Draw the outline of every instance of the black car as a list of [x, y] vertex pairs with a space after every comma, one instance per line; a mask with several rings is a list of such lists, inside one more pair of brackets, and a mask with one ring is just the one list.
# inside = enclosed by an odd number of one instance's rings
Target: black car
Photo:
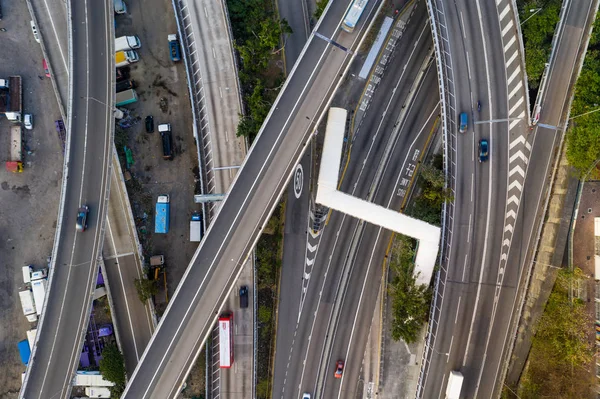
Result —
[[246, 286], [242, 286], [239, 291], [240, 303], [240, 308], [247, 308], [248, 306], [248, 287]]
[[76, 222], [76, 230], [79, 232], [84, 232], [87, 227], [87, 218], [89, 211], [89, 209], [87, 205], [82, 205], [78, 210]]
[[153, 133], [154, 131], [154, 122], [152, 114], [145, 117], [145, 124], [146, 132], [149, 133]]

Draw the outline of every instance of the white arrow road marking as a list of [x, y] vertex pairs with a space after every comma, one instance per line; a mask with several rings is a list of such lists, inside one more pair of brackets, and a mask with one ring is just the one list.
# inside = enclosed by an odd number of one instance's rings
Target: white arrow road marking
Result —
[[506, 225], [504, 229], [504, 232], [509, 231], [511, 234], [513, 231], [513, 226], [511, 225]]
[[523, 178], [525, 178], [525, 173], [523, 169], [518, 165], [517, 165], [509, 171], [509, 177], [510, 177], [514, 174], [518, 172], [521, 176]]
[[311, 244], [307, 242], [307, 250], [312, 253], [313, 252], [315, 252], [318, 247], [318, 243], [313, 246]]
[[508, 239], [504, 239], [503, 244], [503, 246], [510, 246], [510, 240]]
[[522, 151], [518, 151], [510, 157], [509, 162], [510, 163], [514, 162], [515, 160], [519, 158], [524, 161], [525, 165], [526, 164], [528, 163], [528, 159]]
[[517, 216], [515, 211], [511, 209], [512, 210], [509, 210], [506, 214], [506, 219], [507, 219], [511, 217], [516, 220], [516, 216]]
[[314, 263], [315, 259], [312, 259], [306, 258], [306, 265], [308, 266], [312, 266]]
[[517, 180], [513, 180], [510, 184], [508, 188], [508, 191], [516, 187], [519, 191], [522, 191], [522, 187], [521, 183]]
[[507, 205], [513, 203], [514, 203], [518, 206], [520, 202], [520, 200], [516, 195], [512, 195], [507, 202]]

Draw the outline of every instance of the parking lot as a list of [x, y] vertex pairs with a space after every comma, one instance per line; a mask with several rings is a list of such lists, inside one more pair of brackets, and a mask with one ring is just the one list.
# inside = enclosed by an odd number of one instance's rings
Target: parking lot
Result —
[[0, 175], [0, 252], [2, 272], [0, 277], [0, 362], [2, 369], [0, 376], [0, 398], [16, 398], [21, 385], [21, 373], [26, 370], [19, 357], [17, 342], [26, 338], [26, 331], [35, 326], [27, 321], [21, 310], [18, 293], [23, 284], [21, 270], [21, 265], [32, 264], [38, 267], [46, 266], [46, 257], [51, 253], [55, 233], [63, 165], [62, 148], [53, 122], [61, 117], [50, 80], [44, 76], [41, 48], [34, 39], [29, 25], [30, 17], [25, 2], [3, 2], [2, 4], [3, 17], [0, 26], [6, 30], [0, 32], [0, 52], [5, 56], [0, 64], [0, 78], [16, 75], [22, 76], [23, 88], [23, 110], [34, 115], [34, 125], [32, 130], [23, 129], [24, 159], [24, 173], [10, 173], [5, 170], [4, 163], [9, 157], [9, 134], [11, 124], [4, 116], [0, 117], [0, 152], [2, 160]]
[[[146, 260], [152, 255], [163, 254], [165, 258], [167, 277], [168, 297], [172, 296], [198, 245], [189, 241], [189, 221], [193, 212], [202, 208], [193, 202], [198, 172], [197, 150], [193, 134], [193, 121], [183, 60], [176, 63], [170, 60], [167, 35], [177, 32], [176, 22], [170, 0], [153, 0], [146, 2], [131, 0], [127, 2], [128, 14], [116, 15], [116, 37], [138, 35], [142, 47], [136, 50], [141, 60], [128, 66], [129, 74], [139, 98], [136, 103], [123, 107], [130, 111], [130, 119], [135, 121], [131, 127], [116, 130], [115, 142], [120, 153], [122, 165], [126, 168], [122, 146], [126, 144], [131, 150], [134, 162], [129, 169], [133, 179], [126, 182], [133, 213]], [[154, 205], [159, 194], [170, 194], [170, 225], [168, 234], [154, 234]], [[162, 123], [171, 123], [174, 158], [170, 160], [163, 159], [162, 140], [157, 126]], [[193, 370], [184, 397], [204, 393], [203, 371]], [[155, 298], [156, 311], [160, 317], [166, 307], [166, 297], [163, 288]], [[144, 119], [151, 114], [154, 119], [154, 133], [146, 133]]]

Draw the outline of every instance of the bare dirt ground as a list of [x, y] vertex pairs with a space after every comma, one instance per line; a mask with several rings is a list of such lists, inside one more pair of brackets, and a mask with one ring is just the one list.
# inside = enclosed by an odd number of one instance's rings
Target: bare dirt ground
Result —
[[[201, 209], [193, 200], [196, 182], [198, 160], [196, 146], [193, 134], [193, 122], [184, 62], [173, 63], [170, 59], [167, 35], [178, 32], [171, 2], [166, 0], [150, 0], [146, 2], [128, 2], [128, 15], [116, 15], [116, 36], [137, 35], [143, 46], [137, 50], [141, 60], [130, 66], [130, 78], [134, 81], [139, 98], [138, 102], [126, 107], [139, 122], [124, 130], [126, 137], [116, 138], [118, 151], [122, 151], [119, 143], [126, 143], [131, 149], [135, 163], [129, 169], [134, 178], [126, 183], [141, 242], [147, 259], [152, 255], [163, 254], [165, 258], [167, 277], [168, 297], [172, 296], [198, 245], [189, 241], [189, 222], [192, 212]], [[170, 194], [170, 229], [168, 234], [154, 234], [154, 206], [158, 194]], [[170, 161], [162, 158], [162, 140], [157, 128], [160, 123], [170, 123], [173, 134], [174, 160]], [[204, 370], [192, 370], [193, 384], [189, 384], [184, 396], [193, 396], [204, 392]], [[159, 317], [166, 308], [165, 293], [162, 289], [155, 299]], [[145, 133], [144, 118], [153, 114], [155, 129], [154, 133]]]
[[[41, 48], [32, 35], [29, 25], [30, 16], [25, 2], [3, 1], [2, 6], [3, 18], [0, 24], [7, 31], [0, 31], [0, 53], [4, 55], [0, 68], [0, 77], [4, 78], [10, 75], [21, 75], [23, 80], [23, 107], [25, 112], [34, 114], [34, 130], [23, 130], [25, 163], [24, 172], [15, 174], [5, 171], [4, 162], [0, 165], [0, 256], [2, 271], [0, 275], [0, 361], [2, 371], [0, 375], [0, 398], [16, 398], [21, 385], [21, 375], [26, 367], [21, 363], [16, 343], [26, 338], [26, 331], [35, 327], [35, 323], [29, 323], [22, 314], [18, 293], [23, 286], [21, 268], [24, 264], [33, 264], [38, 267], [46, 266], [46, 257], [51, 253], [55, 232], [63, 164], [62, 149], [53, 122], [61, 117], [50, 80], [44, 76]], [[9, 134], [11, 124], [3, 115], [0, 119], [0, 161], [5, 161], [9, 155]]]

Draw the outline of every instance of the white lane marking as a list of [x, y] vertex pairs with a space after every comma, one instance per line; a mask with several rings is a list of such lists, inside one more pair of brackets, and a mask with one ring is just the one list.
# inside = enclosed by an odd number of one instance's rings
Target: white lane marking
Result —
[[468, 254], [466, 254], [465, 257], [463, 267], [463, 269], [461, 281], [464, 282], [465, 280], [465, 276], [467, 267], [468, 259]]
[[504, 37], [513, 26], [513, 22], [512, 19], [510, 19], [505, 27], [502, 31], [502, 36]]
[[516, 36], [512, 36], [510, 40], [508, 42], [504, 47], [504, 52], [506, 53], [511, 46], [516, 42]]
[[[51, 11], [47, 0], [44, 0], [44, 5], [45, 5], [47, 10], [48, 10], [46, 14], [50, 19], [51, 24], [52, 28], [61, 57], [65, 71], [68, 77], [70, 73], [66, 59], [61, 45], [62, 41], [59, 39], [58, 34], [56, 28], [56, 26], [52, 17], [53, 13]], [[51, 61], [47, 60], [48, 64]]]
[[[478, 305], [480, 298], [487, 253], [490, 229], [491, 209], [490, 205], [492, 200], [492, 195], [491, 182], [493, 182], [493, 172], [494, 168], [489, 167], [488, 170], [488, 193], [486, 219], [484, 239], [484, 245], [482, 253], [479, 278], [478, 280], [476, 297], [471, 320], [467, 342], [463, 359], [463, 368], [466, 363], [469, 351], [469, 347], [473, 332]], [[493, 116], [493, 108], [491, 82], [489, 67], [489, 63], [486, 38], [483, 34], [484, 30], [483, 23], [479, 1], [476, 1], [477, 8], [485, 62], [485, 66], [488, 100], [490, 107], [490, 116]], [[494, 141], [490, 124], [490, 132], [489, 137], [490, 143], [490, 147], [494, 149]], [[491, 151], [489, 156], [491, 164], [493, 162], [494, 152]]]
[[472, 227], [472, 213], [470, 213], [469, 216], [468, 230], [467, 239], [467, 243], [470, 243], [470, 239]]
[[[115, 259], [119, 276], [121, 290], [122, 290], [125, 302], [128, 321], [129, 326], [133, 340], [134, 347], [136, 359], [139, 361], [139, 354], [136, 341], [135, 332], [132, 321], [131, 314], [125, 288], [123, 281], [123, 276], [121, 270], [121, 264], [116, 256]], [[112, 246], [116, 249], [116, 245], [114, 240], [114, 236], [112, 232], [112, 228], [108, 218], [107, 218], [106, 222], [107, 224], [107, 228]]]
[[458, 301], [458, 303], [455, 318], [454, 324], [457, 324], [458, 316], [460, 312], [460, 308], [462, 296], [459, 296]]
[[[172, 337], [166, 350], [162, 355], [161, 359], [153, 374], [143, 395], [144, 399], [153, 386], [154, 381], [173, 345], [181, 329], [201, 291], [207, 281], [207, 277], [211, 275], [211, 271], [215, 267], [215, 263], [219, 256], [217, 256], [211, 262], [209, 266], [208, 272], [202, 279], [192, 299], [185, 312], [182, 320], [179, 324], [174, 335]], [[327, 44], [310, 76], [308, 78], [291, 111], [277, 137], [275, 143], [269, 151], [257, 175], [261, 176], [272, 154], [284, 133], [289, 122], [293, 115], [305, 92], [312, 81], [313, 77], [326, 54], [330, 54], [327, 51], [331, 45]], [[232, 230], [236, 227], [236, 223], [257, 183], [259, 179], [255, 179], [244, 199], [231, 225], [227, 231], [225, 238], [230, 237]], [[183, 286], [191, 268], [188, 268], [184, 274], [172, 298], [171, 302], [174, 302], [181, 287]], [[204, 240], [194, 255], [190, 263], [194, 263], [196, 260], [201, 248], [207, 240]], [[302, 51], [300, 57], [305, 53], [314, 37], [312, 34]], [[159, 330], [170, 309], [170, 305], [158, 325], [157, 330]], [[224, 239], [219, 247], [217, 251], [217, 255], [221, 253], [227, 239]], [[158, 334], [153, 334], [151, 339], [146, 349], [150, 348]], [[141, 367], [137, 367], [132, 376], [130, 382], [134, 380]], [[245, 158], [242, 167], [249, 158], [254, 147], [252, 147]], [[139, 363], [143, 363], [145, 357], [149, 350], [145, 350]], [[272, 115], [273, 111], [276, 107], [272, 107], [267, 117], [267, 120]], [[287, 80], [279, 96], [284, 92], [287, 85], [290, 80]], [[128, 384], [123, 395], [127, 394], [131, 385], [132, 384]], [[218, 207], [216, 218], [223, 207]], [[338, 74], [344, 63], [343, 61], [337, 71]], [[232, 185], [233, 185], [239, 176], [237, 173]], [[264, 127], [259, 131], [258, 137], [260, 137]], [[325, 100], [324, 98], [317, 109], [319, 109]], [[203, 337], [199, 337], [196, 342], [203, 340]], [[341, 23], [341, 19], [336, 28], [339, 29]], [[291, 76], [295, 70], [297, 63], [292, 70]], [[213, 225], [208, 229], [207, 234], [211, 231]], [[331, 3], [325, 8], [327, 10]], [[355, 39], [352, 45], [358, 40]], [[336, 82], [332, 82], [330, 86]], [[279, 97], [275, 103], [277, 104]], [[350, 67], [347, 66], [346, 70]]]

